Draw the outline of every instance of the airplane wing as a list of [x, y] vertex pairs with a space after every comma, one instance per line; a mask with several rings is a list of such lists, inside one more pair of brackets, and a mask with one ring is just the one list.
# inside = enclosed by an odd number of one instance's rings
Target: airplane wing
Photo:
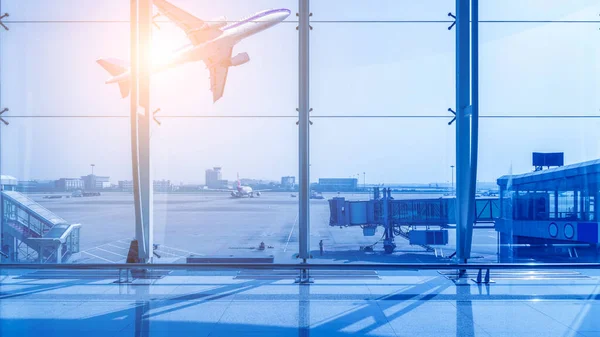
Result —
[[179, 8], [165, 0], [153, 0], [154, 5], [158, 8], [159, 12], [167, 17], [181, 29], [183, 30], [194, 45], [200, 44], [221, 34], [222, 32], [220, 29], [206, 24], [206, 22]]
[[205, 61], [205, 63], [209, 69], [210, 73], [210, 89], [213, 94], [213, 102], [215, 102], [223, 96], [224, 89], [226, 82], [229, 66], [226, 64], [230, 61], [232, 53], [232, 48], [230, 48], [225, 52], [221, 52], [217, 55], [211, 57], [212, 62]]

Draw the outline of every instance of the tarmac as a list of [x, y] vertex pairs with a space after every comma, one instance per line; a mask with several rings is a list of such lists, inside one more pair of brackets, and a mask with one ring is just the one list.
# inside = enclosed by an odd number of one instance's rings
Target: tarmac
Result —
[[[184, 262], [189, 255], [204, 256], [267, 257], [272, 256], [277, 263], [295, 262], [298, 251], [298, 199], [287, 192], [265, 192], [258, 198], [233, 198], [222, 192], [206, 192], [202, 193], [154, 193], [154, 241], [158, 246], [157, 252], [161, 257], [156, 262]], [[126, 192], [106, 192], [96, 197], [45, 199], [43, 194], [29, 196], [70, 223], [81, 223], [80, 252], [70, 260], [75, 263], [117, 263], [125, 261], [130, 241], [135, 237], [133, 195]], [[400, 237], [396, 239], [397, 248], [392, 255], [384, 254], [380, 240], [384, 231], [380, 226], [374, 236], [364, 237], [359, 227], [346, 227], [342, 228], [329, 226], [329, 206], [327, 200], [339, 194], [324, 194], [324, 200], [310, 200], [310, 241], [313, 263], [394, 262], [441, 262], [454, 252], [455, 230], [449, 229], [449, 245], [437, 247], [437, 256], [421, 247], [409, 245], [407, 240]], [[491, 228], [475, 229], [473, 243], [473, 257], [479, 261], [496, 262], [497, 233]], [[368, 194], [354, 194], [340, 195], [352, 200], [367, 200]], [[395, 198], [428, 198], [437, 196], [425, 195], [398, 194]], [[375, 244], [373, 253], [361, 251], [360, 247]], [[319, 254], [319, 240], [324, 242], [324, 255]], [[262, 241], [266, 245], [264, 250], [257, 249]]]

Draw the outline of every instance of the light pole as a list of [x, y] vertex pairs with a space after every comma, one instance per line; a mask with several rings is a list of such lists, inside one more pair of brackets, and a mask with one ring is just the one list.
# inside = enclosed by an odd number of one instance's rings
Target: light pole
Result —
[[456, 166], [452, 165], [450, 166], [451, 168], [451, 193], [454, 193], [454, 167]]
[[94, 170], [95, 164], [90, 164], [90, 165], [92, 169], [92, 175], [91, 173], [92, 177], [94, 174]]
[[363, 172], [363, 188], [366, 192], [366, 174], [367, 173]]

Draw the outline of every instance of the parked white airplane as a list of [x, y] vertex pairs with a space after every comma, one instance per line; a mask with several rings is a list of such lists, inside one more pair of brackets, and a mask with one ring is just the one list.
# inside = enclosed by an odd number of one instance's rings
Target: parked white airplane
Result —
[[[248, 53], [240, 53], [232, 57], [233, 46], [243, 39], [274, 26], [287, 18], [291, 14], [289, 9], [274, 9], [262, 11], [236, 22], [228, 24], [224, 16], [210, 22], [206, 22], [192, 15], [164, 0], [154, 0], [154, 4], [162, 15], [166, 16], [185, 32], [191, 43], [179, 49], [167, 63], [153, 67], [152, 72], [155, 73], [190, 62], [203, 61], [210, 72], [211, 89], [214, 103], [223, 96], [224, 89], [229, 67], [242, 65], [250, 60]], [[96, 61], [113, 76], [106, 81], [107, 84], [115, 83], [119, 85], [122, 98], [129, 96], [130, 86], [130, 67], [123, 61], [112, 58], [107, 58]]]

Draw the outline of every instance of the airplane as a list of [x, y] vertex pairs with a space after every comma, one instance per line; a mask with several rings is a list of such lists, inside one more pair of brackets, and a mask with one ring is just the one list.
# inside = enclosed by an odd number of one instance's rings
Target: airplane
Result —
[[237, 185], [235, 190], [231, 192], [231, 196], [234, 198], [239, 198], [248, 197], [252, 198], [256, 196], [257, 197], [261, 196], [261, 191], [255, 191], [249, 186], [244, 186], [242, 185], [238, 173], [237, 180]]
[[[244, 52], [232, 57], [233, 47], [243, 39], [272, 27], [286, 19], [292, 12], [287, 8], [264, 10], [238, 21], [228, 24], [225, 17], [207, 22], [200, 19], [164, 0], [154, 0], [154, 4], [162, 15], [166, 16], [185, 32], [191, 43], [177, 50], [169, 62], [153, 67], [152, 73], [157, 73], [184, 64], [192, 62], [203, 61], [210, 72], [210, 89], [213, 94], [213, 103], [220, 99], [223, 95], [229, 67], [242, 65], [250, 61], [249, 55]], [[107, 79], [106, 84], [118, 83], [122, 98], [129, 96], [131, 74], [129, 65], [124, 61], [112, 58], [103, 58], [96, 61], [113, 77]]]

